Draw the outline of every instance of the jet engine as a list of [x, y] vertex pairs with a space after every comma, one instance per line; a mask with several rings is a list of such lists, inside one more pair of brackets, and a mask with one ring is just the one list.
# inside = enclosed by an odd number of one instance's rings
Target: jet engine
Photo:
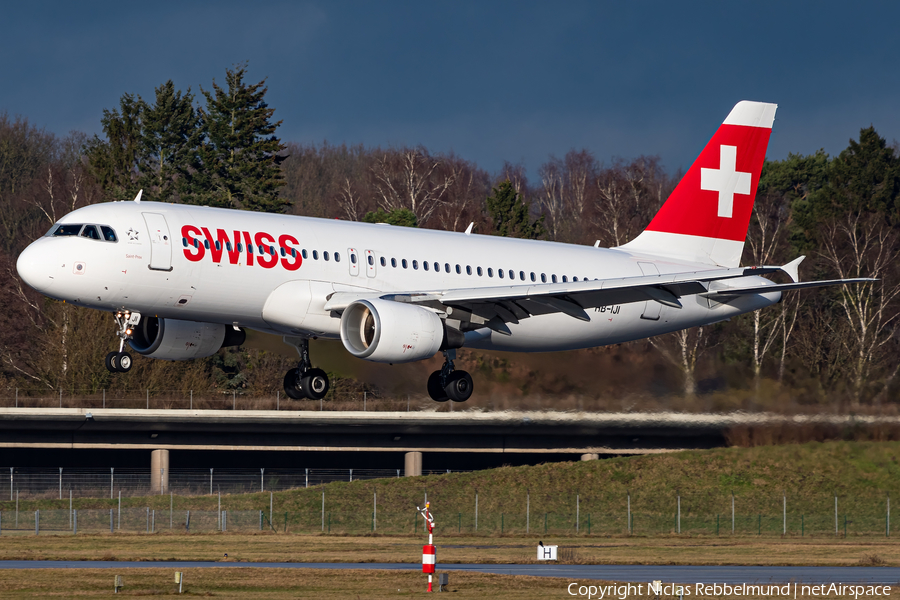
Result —
[[429, 358], [440, 350], [445, 337], [443, 321], [433, 312], [418, 306], [380, 299], [367, 299], [353, 302], [344, 310], [341, 320], [341, 338], [345, 348], [354, 356], [375, 362], [394, 363], [405, 363]]
[[241, 345], [245, 339], [245, 333], [222, 324], [218, 324], [149, 317], [143, 317], [135, 328], [128, 343], [135, 352], [153, 358], [167, 360], [186, 360], [210, 356], [223, 347]]

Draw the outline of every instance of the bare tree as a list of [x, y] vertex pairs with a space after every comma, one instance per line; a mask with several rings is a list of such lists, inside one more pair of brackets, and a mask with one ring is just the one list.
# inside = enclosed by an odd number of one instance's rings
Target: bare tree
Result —
[[696, 380], [695, 375], [697, 360], [708, 347], [703, 326], [678, 331], [660, 336], [649, 338], [650, 343], [673, 365], [680, 369], [683, 376], [683, 392], [686, 397], [692, 397], [696, 395]]
[[442, 161], [429, 155], [425, 148], [394, 150], [383, 152], [376, 160], [371, 169], [374, 192], [380, 208], [388, 212], [403, 208], [411, 210], [416, 216], [419, 224], [425, 224], [442, 203], [446, 201], [446, 195], [454, 180], [455, 174], [451, 172], [442, 172], [438, 169]]
[[873, 365], [883, 358], [882, 350], [897, 331], [899, 313], [894, 301], [900, 294], [900, 282], [896, 275], [895, 267], [900, 251], [896, 232], [876, 214], [865, 218], [852, 213], [846, 220], [834, 221], [827, 225], [824, 237], [825, 251], [821, 254], [841, 278], [871, 277], [880, 280], [871, 283], [842, 286], [838, 300], [849, 327], [850, 335], [843, 342], [853, 357], [851, 366], [853, 391], [852, 404], [859, 407]]

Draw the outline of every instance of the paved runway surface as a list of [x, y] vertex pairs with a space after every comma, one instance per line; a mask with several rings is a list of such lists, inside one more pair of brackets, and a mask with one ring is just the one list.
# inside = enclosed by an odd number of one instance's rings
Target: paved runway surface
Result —
[[[596, 565], [520, 564], [438, 564], [438, 571], [459, 571], [514, 575], [523, 575], [557, 577], [573, 580], [606, 580], [630, 582], [649, 582], [653, 580], [683, 584], [706, 583], [786, 583], [794, 581], [810, 584], [833, 583], [862, 583], [886, 585], [900, 585], [900, 567], [833, 567], [711, 566]], [[274, 563], [163, 561], [156, 562], [134, 561], [0, 561], [0, 569], [66, 568], [161, 568], [184, 569], [217, 567], [266, 568], [361, 569], [368, 570], [421, 570], [420, 564], [376, 563]]]

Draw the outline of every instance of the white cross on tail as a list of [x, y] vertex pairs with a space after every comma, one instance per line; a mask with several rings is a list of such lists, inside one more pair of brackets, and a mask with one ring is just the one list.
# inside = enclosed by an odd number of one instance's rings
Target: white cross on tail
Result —
[[700, 189], [718, 192], [718, 217], [731, 218], [733, 214], [734, 193], [749, 195], [751, 188], [751, 173], [736, 171], [736, 146], [720, 145], [720, 169], [701, 168], [701, 180]]

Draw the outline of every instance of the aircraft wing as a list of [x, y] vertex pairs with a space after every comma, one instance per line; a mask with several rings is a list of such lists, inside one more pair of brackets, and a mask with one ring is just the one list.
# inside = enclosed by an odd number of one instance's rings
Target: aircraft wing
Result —
[[[507, 323], [516, 323], [531, 316], [555, 313], [563, 313], [583, 321], [591, 320], [585, 309], [653, 300], [674, 308], [681, 308], [680, 297], [688, 295], [701, 295], [720, 302], [726, 302], [740, 295], [789, 290], [866, 281], [872, 281], [867, 279], [837, 280], [797, 283], [796, 278], [798, 259], [786, 265], [716, 269], [682, 273], [560, 283], [513, 285], [478, 288], [456, 288], [444, 290], [408, 292], [391, 292], [377, 295], [382, 299], [425, 306], [470, 323], [474, 327], [488, 327], [500, 333], [509, 334]], [[787, 273], [796, 282], [788, 284], [733, 288], [712, 284], [735, 278], [770, 274], [779, 271]], [[372, 297], [372, 293], [338, 292], [329, 297], [324, 309], [339, 313], [355, 300]]]

